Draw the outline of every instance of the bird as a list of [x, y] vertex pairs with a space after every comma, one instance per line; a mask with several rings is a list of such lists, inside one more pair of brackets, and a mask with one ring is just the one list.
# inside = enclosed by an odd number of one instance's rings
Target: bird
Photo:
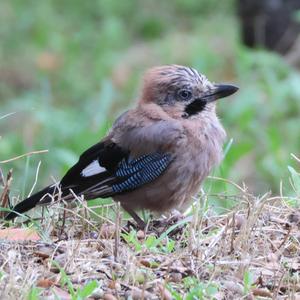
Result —
[[187, 208], [193, 197], [199, 190], [202, 183], [214, 167], [221, 162], [223, 155], [222, 149], [226, 137], [226, 133], [216, 114], [216, 100], [232, 95], [238, 90], [237, 86], [230, 84], [217, 84], [209, 81], [206, 76], [200, 73], [194, 68], [178, 65], [164, 65], [153, 67], [146, 71], [144, 75], [140, 95], [135, 107], [124, 112], [118, 117], [104, 138], [81, 154], [77, 163], [69, 169], [58, 183], [50, 185], [14, 206], [6, 216], [5, 220], [10, 220], [39, 205], [46, 204], [59, 200], [70, 201], [76, 196], [83, 196], [85, 200], [111, 197], [114, 201], [119, 202], [122, 208], [129, 213], [140, 227], [145, 227], [145, 222], [138, 216], [138, 211], [145, 209], [155, 213], [162, 214], [174, 209], [181, 211]]

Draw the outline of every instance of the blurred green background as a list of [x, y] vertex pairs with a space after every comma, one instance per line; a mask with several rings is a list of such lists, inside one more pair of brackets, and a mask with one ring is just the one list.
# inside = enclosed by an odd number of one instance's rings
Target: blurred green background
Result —
[[[235, 83], [241, 88], [235, 96], [219, 101], [219, 115], [228, 133], [228, 142], [232, 139], [223, 165], [213, 174], [240, 183], [245, 183], [254, 194], [261, 194], [271, 190], [277, 194], [282, 180], [285, 194], [290, 192], [288, 165], [296, 165], [289, 153], [299, 154], [300, 144], [299, 118], [300, 112], [300, 73], [287, 64], [281, 56], [267, 51], [248, 49], [241, 44], [240, 29], [234, 0], [194, 0], [113, 1], [107, 0], [81, 1], [77, 0], [69, 1], [1, 0], [0, 5], [0, 99], [1, 106], [0, 123], [0, 160], [8, 159], [30, 151], [48, 149], [49, 153], [36, 155], [0, 165], [5, 174], [12, 167], [14, 178], [11, 194], [22, 197], [29, 192], [33, 183], [38, 163], [42, 160], [37, 188], [52, 182], [51, 177], [59, 179], [68, 168], [76, 162], [79, 154], [102, 137], [119, 113], [134, 104], [143, 73], [149, 66], [174, 63], [191, 66], [206, 74], [211, 81]], [[207, 180], [207, 188], [212, 192], [231, 192], [229, 186], [217, 181]], [[1, 117], [12, 112], [16, 113], [5, 118]]]

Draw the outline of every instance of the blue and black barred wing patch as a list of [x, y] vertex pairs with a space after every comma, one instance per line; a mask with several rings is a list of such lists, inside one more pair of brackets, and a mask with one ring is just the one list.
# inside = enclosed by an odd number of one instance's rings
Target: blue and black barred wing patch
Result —
[[166, 169], [169, 165], [172, 159], [170, 154], [153, 153], [155, 154], [144, 155], [136, 159], [131, 160], [123, 159], [120, 163], [116, 171], [115, 176], [119, 179], [118, 182], [112, 185], [112, 189], [114, 193], [120, 193], [129, 191], [137, 188], [158, 178]]

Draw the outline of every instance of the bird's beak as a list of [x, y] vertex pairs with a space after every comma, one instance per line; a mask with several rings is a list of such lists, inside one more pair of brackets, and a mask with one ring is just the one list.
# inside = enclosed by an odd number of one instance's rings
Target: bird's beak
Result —
[[228, 84], [215, 84], [209, 91], [205, 93], [201, 99], [207, 102], [212, 102], [217, 100], [231, 95], [235, 93], [239, 88], [236, 86]]

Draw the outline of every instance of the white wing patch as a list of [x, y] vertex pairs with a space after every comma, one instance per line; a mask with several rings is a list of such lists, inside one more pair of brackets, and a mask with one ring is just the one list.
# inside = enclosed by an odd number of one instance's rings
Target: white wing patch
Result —
[[81, 175], [84, 177], [89, 177], [100, 173], [105, 171], [107, 170], [103, 167], [101, 167], [98, 161], [99, 160], [95, 160], [86, 167], [82, 170]]

